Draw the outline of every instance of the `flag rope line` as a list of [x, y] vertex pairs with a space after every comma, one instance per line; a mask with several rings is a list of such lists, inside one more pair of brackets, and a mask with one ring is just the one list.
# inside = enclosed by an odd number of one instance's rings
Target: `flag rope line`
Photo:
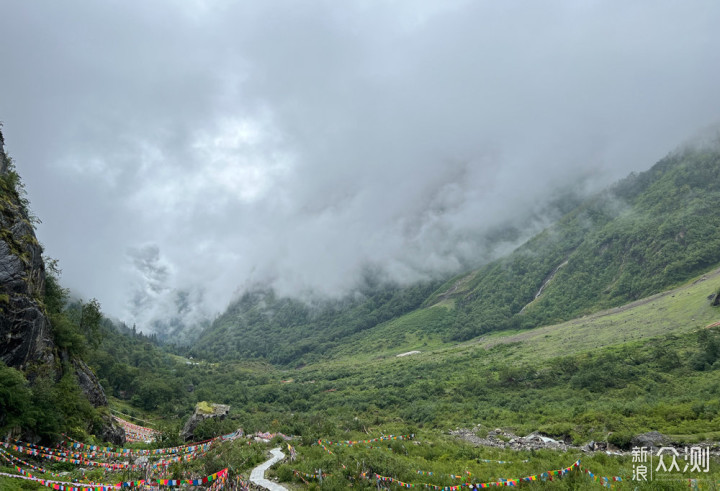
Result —
[[[475, 483], [463, 483], [451, 486], [426, 483], [409, 483], [388, 476], [384, 476], [376, 473], [361, 473], [359, 478], [366, 479], [375, 479], [380, 482], [389, 483], [402, 487], [409, 488], [418, 488], [422, 487], [440, 491], [458, 491], [463, 488], [472, 489], [483, 489], [491, 487], [499, 487], [504, 486], [515, 487], [524, 482], [543, 481], [552, 481], [554, 477], [559, 478], [563, 477], [573, 470], [581, 471], [598, 483], [610, 488], [614, 482], [624, 482], [623, 478], [619, 476], [606, 477], [597, 475], [581, 465], [581, 461], [578, 460], [571, 465], [562, 469], [543, 472], [519, 478], [509, 479], [500, 479], [496, 481], [481, 482]], [[315, 479], [319, 478], [317, 474], [310, 474], [297, 470], [293, 470], [293, 473], [304, 481], [304, 478]], [[332, 476], [332, 474], [322, 473], [322, 477]]]
[[112, 484], [88, 483], [69, 483], [61, 481], [53, 481], [40, 478], [30, 473], [19, 467], [15, 467], [21, 475], [2, 473], [0, 475], [13, 478], [20, 478], [37, 482], [45, 486], [62, 491], [80, 491], [84, 490], [107, 491], [119, 488], [134, 487], [138, 487], [143, 485], [152, 486], [198, 486], [210, 483], [226, 476], [228, 469], [226, 468], [214, 474], [202, 478], [182, 480], [170, 479], [146, 480], [129, 481]]

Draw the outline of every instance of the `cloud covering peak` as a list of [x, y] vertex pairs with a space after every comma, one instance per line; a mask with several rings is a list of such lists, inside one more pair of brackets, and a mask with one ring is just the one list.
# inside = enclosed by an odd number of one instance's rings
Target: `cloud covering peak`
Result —
[[44, 220], [38, 232], [50, 255], [60, 259], [66, 284], [83, 295], [99, 297], [105, 311], [143, 329], [162, 317], [197, 319], [219, 312], [243, 285], [269, 281], [283, 292], [314, 291], [331, 294], [348, 290], [368, 264], [382, 267], [392, 279], [411, 281], [473, 265], [493, 255], [487, 248], [487, 234], [533, 215], [541, 225], [556, 190], [579, 183], [593, 190], [651, 164], [697, 130], [720, 120], [719, 3], [712, 1], [633, 3], [581, 2], [317, 2], [196, 0], [191, 2], [109, 2], [99, 3], [15, 2], [5, 7], [0, 23], [0, 119], [5, 122], [6, 145], [26, 182], [34, 211]]

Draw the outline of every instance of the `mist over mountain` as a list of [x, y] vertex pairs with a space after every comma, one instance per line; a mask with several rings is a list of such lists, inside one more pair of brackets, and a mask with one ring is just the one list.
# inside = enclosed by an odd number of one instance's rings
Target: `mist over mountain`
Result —
[[[5, 2], [0, 13], [0, 318], [0, 489], [165, 487], [174, 485], [196, 489], [280, 489], [479, 488], [506, 486], [577, 489], [599, 486], [682, 489], [720, 481], [717, 454], [720, 437], [720, 9], [718, 0], [600, 1], [378, 0], [224, 0], [65, 2]], [[672, 467], [684, 452], [685, 468]]]
[[411, 286], [399, 285], [381, 271], [368, 271], [358, 294], [334, 301], [321, 301], [310, 305], [267, 288], [247, 292], [205, 330], [192, 348], [193, 353], [209, 357], [258, 357], [281, 363], [304, 363], [348, 346], [368, 345], [367, 339], [382, 339], [385, 347], [394, 344], [417, 350], [407, 339], [440, 338], [445, 342], [465, 341], [492, 331], [531, 328], [561, 322], [652, 295], [720, 264], [720, 220], [716, 212], [720, 203], [720, 132], [716, 130], [713, 137], [703, 138], [699, 144], [689, 144], [668, 155], [649, 170], [629, 176], [609, 188], [590, 196], [516, 250], [486, 265], [442, 281], [417, 282]]
[[378, 268], [400, 285], [439, 278], [500, 256], [563, 214], [552, 201], [569, 187], [578, 195], [591, 193], [663, 156], [672, 146], [718, 120], [720, 69], [717, 57], [719, 5], [711, 1], [655, 3], [651, 9], [635, 5], [592, 3], [499, 4], [476, 2], [398, 2], [374, 8], [363, 2], [320, 2], [302, 6], [279, 2], [238, 3], [220, 1], [176, 3], [164, 1], [139, 6], [122, 3], [62, 5], [47, 1], [6, 5], [0, 24], [1, 93], [0, 118], [5, 121], [8, 151], [17, 159], [36, 213], [44, 218], [37, 236], [61, 263], [64, 283], [84, 297], [97, 297], [108, 314], [147, 332], [211, 318], [251, 285], [272, 285], [280, 294], [341, 296], [354, 288], [366, 267]]

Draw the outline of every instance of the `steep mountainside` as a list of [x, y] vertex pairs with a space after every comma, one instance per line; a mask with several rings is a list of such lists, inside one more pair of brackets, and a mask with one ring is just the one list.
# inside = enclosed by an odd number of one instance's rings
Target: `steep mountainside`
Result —
[[589, 200], [551, 227], [521, 247], [508, 257], [446, 284], [426, 305], [452, 300], [458, 313], [456, 328], [450, 335], [457, 340], [468, 339], [484, 332], [507, 328], [527, 328], [566, 320], [605, 308], [619, 305], [656, 293], [709, 269], [720, 262], [720, 216], [717, 212], [720, 201], [720, 151], [713, 149], [687, 149], [669, 156], [644, 173], [631, 176], [607, 191]]
[[270, 289], [260, 289], [246, 293], [208, 328], [191, 350], [191, 354], [212, 359], [264, 358], [277, 363], [286, 363], [298, 360], [306, 354], [325, 352], [339, 346], [350, 336], [407, 313], [419, 307], [422, 303], [437, 287], [438, 283], [426, 283], [404, 288], [389, 284], [381, 284], [369, 274], [363, 285], [354, 295], [338, 300], [319, 300], [309, 303], [296, 299], [279, 297]]
[[438, 337], [448, 342], [467, 340], [487, 332], [513, 328], [530, 328], [566, 320], [612, 306], [617, 306], [663, 290], [720, 264], [720, 151], [717, 145], [700, 148], [687, 148], [669, 155], [646, 172], [632, 175], [607, 190], [582, 202], [557, 222], [506, 257], [438, 285], [428, 284], [405, 288], [375, 283], [344, 300], [310, 305], [300, 300], [276, 297], [271, 291], [248, 292], [202, 333], [192, 352], [199, 356], [232, 358], [255, 356], [282, 363], [299, 363], [321, 356], [331, 355], [346, 342], [361, 343], [375, 336], [380, 343], [384, 332], [398, 333], [407, 326], [422, 336]]
[[45, 289], [45, 270], [42, 258], [42, 250], [36, 239], [25, 204], [16, 190], [18, 183], [17, 175], [11, 171], [11, 162], [4, 151], [4, 142], [0, 133], [0, 191], [2, 198], [0, 202], [0, 310], [0, 336], [4, 342], [0, 346], [0, 360], [10, 366], [26, 370], [32, 363], [52, 364], [54, 360], [50, 324], [42, 309], [41, 304]]
[[[75, 334], [74, 327], [61, 313], [62, 305], [51, 305], [53, 301], [63, 297], [64, 292], [51, 277], [46, 276], [41, 246], [37, 240], [20, 179], [4, 149], [4, 140], [0, 132], [0, 340], [0, 369], [4, 371], [0, 386], [8, 380], [20, 383], [24, 387], [16, 387], [19, 392], [28, 390], [22, 377], [26, 377], [33, 384], [27, 395], [38, 406], [53, 403], [71, 403], [76, 396], [87, 399], [80, 404], [87, 406], [88, 402], [95, 408], [107, 405], [107, 399], [97, 379], [68, 341]], [[33, 415], [27, 415], [20, 400], [14, 407], [10, 402], [2, 407], [4, 413], [0, 418], [0, 430], [12, 421], [13, 412], [16, 418], [9, 429], [45, 434], [46, 430]], [[107, 419], [96, 419], [95, 429], [107, 439], [120, 443], [124, 440], [124, 433]], [[54, 409], [58, 426], [62, 426], [70, 415]], [[55, 310], [57, 326], [50, 320]], [[74, 408], [76, 418], [84, 415]], [[19, 370], [23, 375], [13, 374], [12, 370]], [[86, 407], [87, 415], [93, 412], [91, 408]], [[48, 414], [48, 420], [54, 419]]]

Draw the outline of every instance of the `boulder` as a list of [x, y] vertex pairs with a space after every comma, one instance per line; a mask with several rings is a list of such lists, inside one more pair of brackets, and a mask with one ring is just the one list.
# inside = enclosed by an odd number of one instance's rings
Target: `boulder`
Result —
[[646, 447], [650, 449], [658, 448], [669, 445], [670, 441], [668, 437], [656, 431], [653, 431], [637, 435], [631, 439], [631, 447]]
[[210, 418], [217, 418], [219, 421], [224, 419], [229, 415], [230, 406], [221, 404], [209, 403], [203, 401], [196, 405], [194, 413], [186, 423], [181, 432], [181, 437], [186, 441], [191, 441], [194, 437], [194, 431], [200, 423]]
[[595, 441], [591, 441], [580, 448], [584, 452], [594, 452], [596, 449], [596, 443]]
[[116, 424], [110, 416], [103, 416], [103, 423], [102, 430], [99, 436], [102, 441], [112, 443], [117, 446], [124, 446], [126, 442], [126, 434], [124, 429]]

